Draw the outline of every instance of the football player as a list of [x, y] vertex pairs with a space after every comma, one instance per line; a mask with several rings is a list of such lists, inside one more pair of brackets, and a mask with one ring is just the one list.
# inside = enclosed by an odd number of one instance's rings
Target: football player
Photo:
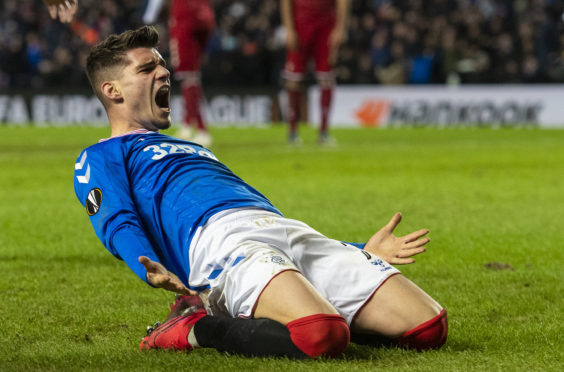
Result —
[[170, 127], [170, 73], [157, 49], [158, 33], [154, 27], [146, 27], [111, 36], [93, 48], [87, 60], [87, 75], [109, 118], [112, 136], [83, 150], [76, 161], [74, 183], [76, 196], [84, 206], [97, 235], [110, 252], [123, 261], [143, 280], [151, 285], [187, 295], [205, 294], [205, 306], [190, 306], [171, 315], [168, 320], [143, 339], [140, 349], [171, 349], [190, 350], [197, 347], [210, 347], [243, 355], [301, 357], [336, 356], [345, 351], [352, 335], [368, 335], [368, 342], [385, 339], [397, 344], [420, 350], [440, 347], [448, 337], [446, 311], [432, 298], [374, 252], [382, 252], [392, 262], [409, 263], [412, 255], [424, 251], [427, 230], [420, 230], [403, 237], [394, 237], [393, 229], [402, 217], [398, 214], [361, 249], [326, 237], [302, 222], [286, 218], [265, 196], [233, 173], [207, 149], [197, 144], [160, 134], [159, 130]]
[[333, 67], [337, 61], [338, 49], [345, 39], [349, 0], [281, 0], [281, 19], [286, 31], [286, 60], [283, 75], [288, 96], [289, 130], [289, 144], [301, 144], [298, 134], [298, 122], [300, 118], [300, 110], [304, 76], [309, 60], [313, 58], [315, 62], [315, 75], [320, 91], [320, 103], [321, 121], [319, 131], [318, 143], [324, 145], [334, 144], [335, 140], [329, 136], [329, 117], [335, 81]]

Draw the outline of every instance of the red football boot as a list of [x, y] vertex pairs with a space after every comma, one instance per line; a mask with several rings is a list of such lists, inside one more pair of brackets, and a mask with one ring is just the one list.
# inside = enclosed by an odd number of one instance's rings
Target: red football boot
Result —
[[188, 343], [187, 337], [190, 331], [198, 320], [207, 315], [205, 309], [192, 307], [185, 310], [183, 315], [179, 315], [172, 318], [159, 325], [154, 329], [148, 328], [148, 335], [143, 338], [140, 345], [140, 350], [159, 349], [186, 350], [185, 351], [192, 350], [193, 346]]
[[184, 311], [194, 306], [196, 309], [200, 309], [204, 308], [204, 304], [199, 296], [177, 295], [176, 294], [174, 303], [170, 304], [170, 312], [165, 321], [167, 321], [170, 319], [183, 314]]

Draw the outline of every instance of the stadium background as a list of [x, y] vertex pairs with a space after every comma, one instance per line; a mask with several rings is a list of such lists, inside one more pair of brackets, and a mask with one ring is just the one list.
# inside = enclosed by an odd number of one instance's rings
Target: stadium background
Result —
[[[563, 2], [554, 0], [517, 0], [513, 1], [477, 0], [397, 0], [352, 0], [347, 42], [341, 48], [336, 69], [338, 87], [332, 119], [335, 125], [367, 126], [429, 124], [454, 125], [520, 125], [562, 126], [558, 109], [546, 97], [560, 103], [564, 97], [554, 97], [559, 91], [539, 84], [564, 84], [564, 43], [562, 15]], [[96, 124], [106, 122], [103, 110], [89, 90], [83, 67], [90, 46], [111, 33], [117, 33], [142, 24], [141, 18], [145, 5], [145, 0], [81, 0], [78, 12], [70, 26], [51, 20], [40, 0], [5, 0], [0, 5], [0, 123]], [[259, 125], [265, 122], [281, 122], [284, 118], [284, 98], [280, 76], [284, 60], [284, 30], [280, 23], [278, 0], [214, 0], [217, 28], [208, 46], [202, 74], [204, 91], [208, 100], [207, 115], [212, 125]], [[423, 90], [424, 102], [417, 96], [410, 102], [389, 101], [387, 86], [424, 87], [430, 84], [444, 86], [439, 94]], [[470, 84], [481, 84], [482, 88], [469, 97], [462, 96], [458, 101], [440, 102], [432, 96], [450, 95], [452, 91], [445, 88], [456, 86], [460, 92]], [[488, 98], [492, 84], [526, 85], [517, 101], [510, 95], [500, 101], [499, 92]], [[309, 113], [304, 101], [303, 121], [316, 122], [318, 117], [314, 81], [310, 74]], [[168, 60], [168, 37], [164, 10], [157, 25], [162, 35], [161, 50]], [[173, 101], [173, 120], [178, 123], [182, 110], [178, 96]], [[364, 95], [349, 96], [351, 89], [343, 90], [345, 86]], [[363, 104], [352, 107], [346, 106], [360, 100]], [[543, 111], [557, 111], [546, 115]]]

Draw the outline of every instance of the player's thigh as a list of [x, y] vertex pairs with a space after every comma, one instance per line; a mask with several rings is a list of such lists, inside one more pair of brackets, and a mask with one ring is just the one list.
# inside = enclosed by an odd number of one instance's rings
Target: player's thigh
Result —
[[333, 66], [330, 57], [331, 51], [329, 45], [329, 38], [332, 31], [334, 27], [334, 23], [329, 22], [318, 25], [318, 33], [312, 45], [314, 59], [315, 61], [315, 68], [316, 74], [329, 72], [332, 71]]
[[303, 81], [305, 72], [307, 56], [304, 52], [303, 54], [300, 49], [296, 50], [288, 50], [286, 53], [286, 59], [283, 74], [284, 79], [289, 82], [299, 82]]
[[286, 229], [290, 242], [292, 259], [298, 269], [318, 291], [346, 320], [349, 325], [357, 313], [385, 280], [399, 271], [378, 257], [348, 244], [326, 237], [300, 221], [287, 220]]
[[438, 315], [442, 309], [440, 305], [419, 287], [400, 273], [387, 279], [378, 289], [370, 299], [355, 316], [350, 326], [353, 331], [364, 333], [376, 332], [389, 337], [397, 337]]
[[286, 50], [286, 60], [283, 74], [285, 79], [290, 81], [294, 80], [298, 81], [302, 81], [306, 72], [307, 63], [313, 55], [314, 30], [315, 30], [305, 23], [305, 25], [297, 24], [296, 29], [298, 37], [298, 48], [294, 50]]
[[285, 323], [304, 316], [322, 313], [333, 314], [337, 312], [331, 306], [299, 272], [287, 243], [287, 220], [274, 213], [258, 210], [246, 209], [230, 213], [205, 226], [193, 241], [190, 250], [190, 284], [195, 287], [210, 287], [206, 302], [213, 314], [227, 314], [233, 317], [266, 317]]
[[200, 42], [195, 36], [191, 30], [182, 31], [177, 30], [173, 33], [171, 33], [170, 44], [170, 51], [172, 66], [176, 72], [193, 71], [199, 71], [201, 66], [201, 58], [203, 47]]
[[296, 319], [307, 316], [317, 314], [337, 314], [337, 312], [329, 302], [323, 298], [308, 280], [300, 273], [296, 271], [284, 271], [272, 279], [264, 289], [259, 298], [253, 314], [254, 318], [267, 318], [272, 319], [284, 324]]

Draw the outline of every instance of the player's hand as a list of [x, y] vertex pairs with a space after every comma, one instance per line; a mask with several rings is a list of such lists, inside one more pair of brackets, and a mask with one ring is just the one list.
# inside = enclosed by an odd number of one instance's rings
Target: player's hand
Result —
[[140, 256], [138, 260], [145, 268], [147, 272], [147, 281], [155, 287], [164, 289], [169, 291], [186, 295], [197, 295], [197, 292], [189, 289], [179, 280], [177, 276], [167, 270], [164, 266], [157, 262], [151, 260], [145, 256]]
[[398, 211], [388, 223], [369, 239], [364, 248], [365, 251], [375, 254], [389, 263], [394, 265], [409, 264], [415, 262], [412, 256], [425, 252], [425, 245], [431, 240], [425, 236], [430, 231], [427, 229], [422, 229], [401, 237], [397, 237], [392, 233], [402, 219], [402, 215]]
[[61, 22], [65, 23], [69, 23], [72, 19], [76, 12], [78, 7], [78, 0], [42, 0], [47, 5], [50, 15], [52, 19], [57, 19], [57, 16]]
[[339, 47], [345, 42], [346, 35], [344, 30], [338, 27], [334, 28], [329, 36], [328, 42], [329, 50], [329, 61], [333, 66], [337, 61]]
[[286, 34], [286, 39], [285, 43], [287, 51], [288, 50], [297, 50], [299, 46], [298, 36], [295, 30], [291, 29], [287, 29]]

